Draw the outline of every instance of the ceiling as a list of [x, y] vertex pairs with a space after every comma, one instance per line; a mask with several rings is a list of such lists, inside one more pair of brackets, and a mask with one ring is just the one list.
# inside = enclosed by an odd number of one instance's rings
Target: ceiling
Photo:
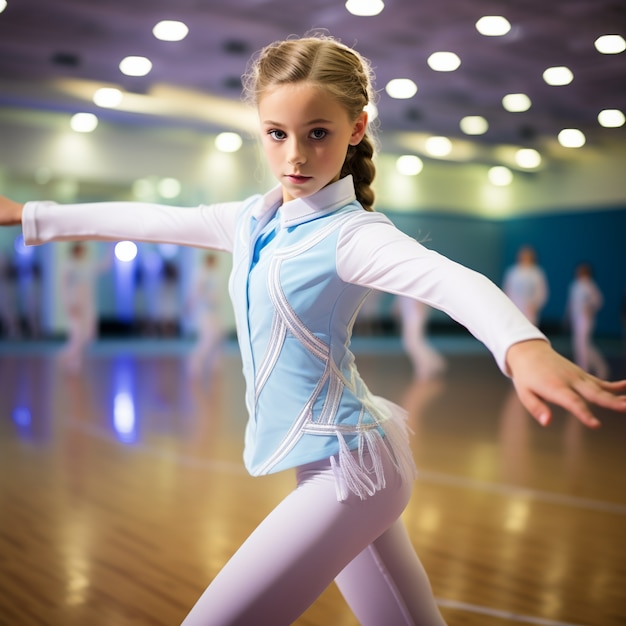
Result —
[[[239, 105], [241, 75], [251, 54], [269, 42], [316, 28], [324, 28], [348, 45], [353, 45], [371, 61], [377, 76], [381, 136], [398, 138], [432, 134], [467, 140], [459, 128], [459, 120], [466, 115], [483, 115], [490, 124], [486, 134], [470, 139], [487, 147], [503, 144], [535, 147], [557, 158], [587, 150], [617, 150], [623, 156], [626, 143], [626, 128], [606, 129], [599, 126], [596, 114], [605, 107], [626, 110], [626, 53], [606, 56], [595, 51], [594, 40], [602, 34], [626, 34], [626, 0], [385, 0], [385, 10], [376, 17], [354, 17], [346, 11], [343, 0], [175, 0], [10, 0], [0, 19], [0, 110], [96, 111], [101, 117], [122, 123], [190, 125], [202, 128], [250, 128], [254, 118]], [[101, 109], [90, 103], [91, 95], [100, 84], [121, 86], [129, 95], [119, 110]], [[162, 19], [182, 20], [191, 28], [188, 37], [180, 42], [162, 42], [152, 36], [152, 27]], [[482, 15], [504, 15], [514, 27], [505, 37], [483, 37], [473, 26]], [[125, 77], [117, 66], [126, 55], [145, 55], [153, 61], [153, 71], [145, 77]], [[463, 62], [457, 72], [433, 72], [425, 61], [433, 51], [457, 52]], [[388, 80], [399, 77], [414, 79], [419, 92], [410, 100], [392, 100], [383, 90]], [[556, 146], [556, 134], [565, 127], [582, 129], [588, 139], [585, 148], [576, 152]], [[548, 66], [566, 65], [574, 72], [574, 81], [565, 87], [546, 86], [541, 75]], [[534, 103], [527, 113], [505, 112], [500, 101], [506, 93], [526, 92]]]

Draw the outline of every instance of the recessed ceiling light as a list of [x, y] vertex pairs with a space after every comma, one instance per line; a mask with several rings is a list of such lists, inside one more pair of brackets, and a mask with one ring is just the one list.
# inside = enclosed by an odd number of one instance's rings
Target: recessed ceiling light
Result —
[[520, 93], [513, 94], [508, 94], [503, 97], [502, 102], [503, 107], [510, 112], [522, 112], [528, 110], [531, 106], [531, 100], [526, 94]]
[[374, 103], [370, 102], [364, 107], [364, 109], [368, 114], [368, 123], [370, 123], [377, 119], [378, 115], [378, 109], [377, 107]]
[[189, 31], [187, 25], [180, 21], [164, 20], [155, 25], [152, 32], [157, 39], [165, 41], [181, 41], [186, 37]]
[[476, 22], [475, 27], [479, 33], [485, 36], [502, 36], [508, 33], [511, 29], [511, 24], [504, 16], [483, 16]]
[[414, 176], [420, 173], [423, 168], [423, 162], [417, 155], [403, 155], [398, 158], [396, 162], [396, 168], [399, 173], [408, 176]]
[[626, 50], [626, 40], [620, 35], [614, 34], [610, 35], [608, 34], [599, 37], [594, 43], [595, 47], [600, 53], [607, 54], [618, 54]]
[[5, 0], [0, 0], [0, 13], [1, 13], [6, 9], [7, 5], [7, 1]]
[[518, 150], [515, 156], [515, 160], [518, 165], [526, 169], [530, 169], [538, 167], [541, 163], [542, 159], [540, 154], [537, 150], [530, 148], [523, 148]]
[[388, 82], [385, 88], [388, 95], [393, 98], [400, 99], [407, 99], [414, 96], [418, 89], [417, 85], [410, 79], [404, 78], [399, 78], [397, 79], [393, 79]]
[[489, 126], [487, 120], [481, 116], [467, 116], [462, 118], [459, 125], [462, 131], [463, 132], [468, 135], [481, 135], [487, 132]]
[[182, 190], [182, 186], [179, 180], [175, 178], [171, 177], [166, 177], [157, 182], [157, 190], [160, 195], [165, 198], [171, 199], [175, 198], [179, 196]]
[[571, 83], [574, 77], [572, 71], [565, 66], [549, 67], [543, 73], [544, 81], [548, 84], [554, 86], [563, 86]]
[[615, 109], [605, 109], [598, 114], [598, 120], [601, 126], [609, 128], [614, 128], [623, 126], [626, 120], [624, 114], [621, 110]]
[[242, 138], [238, 133], [230, 132], [222, 132], [216, 136], [215, 145], [218, 150], [222, 152], [236, 152], [242, 147]]
[[93, 102], [100, 107], [109, 108], [113, 108], [119, 105], [123, 98], [123, 94], [121, 90], [116, 88], [101, 88], [96, 91], [93, 96]]
[[586, 143], [586, 139], [584, 134], [580, 130], [576, 129], [564, 129], [559, 132], [558, 136], [558, 140], [560, 144], [564, 147], [573, 148], [577, 148], [581, 147]]
[[384, 2], [381, 0], [348, 0], [345, 4], [346, 9], [352, 14], [356, 16], [374, 16], [379, 14], [384, 8]]
[[119, 65], [120, 71], [124, 74], [130, 76], [145, 76], [151, 71], [152, 67], [151, 61], [145, 57], [139, 56], [128, 56], [121, 61]]
[[433, 136], [426, 139], [425, 146], [427, 152], [433, 156], [442, 157], [446, 156], [452, 151], [452, 143], [449, 138], [442, 136]]
[[94, 131], [98, 124], [98, 120], [97, 116], [91, 113], [77, 113], [71, 117], [70, 124], [71, 128], [76, 132], [88, 133]]
[[427, 60], [429, 67], [436, 71], [447, 72], [456, 70], [461, 64], [460, 58], [454, 52], [439, 51], [441, 52], [436, 52], [430, 55]]
[[491, 183], [496, 186], [505, 186], [510, 185], [513, 179], [513, 175], [510, 169], [504, 166], [494, 166], [489, 169], [488, 174], [488, 178]]

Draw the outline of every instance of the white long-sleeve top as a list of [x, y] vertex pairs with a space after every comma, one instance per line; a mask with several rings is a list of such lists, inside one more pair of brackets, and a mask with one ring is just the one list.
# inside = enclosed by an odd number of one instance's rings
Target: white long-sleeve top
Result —
[[[345, 223], [339, 234], [336, 253], [337, 274], [346, 282], [394, 294], [415, 298], [445, 312], [464, 326], [490, 350], [502, 371], [506, 373], [506, 352], [513, 343], [531, 339], [545, 339], [544, 335], [527, 320], [497, 286], [483, 275], [465, 267], [427, 248], [395, 227], [390, 220], [383, 224], [371, 217], [379, 214], [364, 211], [359, 217]], [[139, 241], [173, 243], [233, 252], [238, 218], [247, 201], [215, 204], [186, 208], [144, 203], [111, 202], [63, 205], [43, 201], [26, 203], [23, 214], [23, 232], [26, 245], [35, 245], [55, 240], [114, 240], [125, 238]], [[352, 177], [346, 177], [303, 201], [295, 200], [280, 207], [283, 228], [307, 218], [310, 214], [345, 204], [354, 198]], [[257, 214], [265, 224], [276, 211], [280, 203], [281, 188], [276, 187], [262, 197]]]
[[430, 250], [397, 229], [384, 215], [365, 211], [357, 202], [351, 177], [346, 177], [309, 197], [282, 203], [281, 187], [241, 202], [186, 208], [130, 203], [63, 205], [41, 202], [26, 203], [23, 216], [24, 237], [27, 245], [66, 239], [130, 239], [154, 242], [168, 242], [233, 252], [233, 269], [229, 286], [235, 311], [246, 386], [246, 404], [249, 412], [244, 460], [249, 471], [255, 476], [322, 459], [337, 457], [336, 467], [351, 489], [363, 497], [385, 484], [381, 475], [373, 485], [364, 468], [357, 465], [348, 451], [368, 445], [375, 454], [382, 442], [404, 475], [411, 475], [412, 460], [391, 404], [373, 397], [359, 376], [349, 347], [352, 324], [369, 289], [412, 297], [442, 310], [461, 323], [490, 349], [502, 370], [506, 372], [506, 352], [513, 343], [531, 339], [545, 339], [498, 287], [485, 277]]

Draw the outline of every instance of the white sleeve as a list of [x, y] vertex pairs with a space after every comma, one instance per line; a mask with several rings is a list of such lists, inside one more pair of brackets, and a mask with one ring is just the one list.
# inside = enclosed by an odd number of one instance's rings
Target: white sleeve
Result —
[[24, 240], [27, 245], [36, 245], [51, 241], [76, 240], [113, 240], [125, 239], [148, 242], [170, 243], [208, 248], [232, 252], [237, 218], [244, 203], [234, 202], [186, 208], [146, 203], [124, 202], [109, 202], [61, 205], [51, 202], [27, 202], [24, 208], [22, 222]]
[[398, 229], [388, 219], [374, 221], [365, 214], [347, 223], [340, 233], [337, 249], [337, 270], [341, 280], [394, 294], [412, 297], [444, 312], [464, 326], [491, 351], [501, 370], [507, 375], [506, 354], [510, 346], [521, 341], [546, 338], [519, 310], [493, 282], [483, 275], [428, 249]]

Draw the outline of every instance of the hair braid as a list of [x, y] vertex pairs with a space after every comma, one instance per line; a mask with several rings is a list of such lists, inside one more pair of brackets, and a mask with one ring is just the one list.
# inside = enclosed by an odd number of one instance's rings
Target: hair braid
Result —
[[349, 147], [347, 154], [340, 176], [343, 177], [350, 174], [353, 176], [356, 196], [358, 200], [366, 210], [373, 211], [373, 205], [375, 196], [371, 185], [375, 175], [375, 166], [373, 162], [374, 148], [374, 144], [366, 133], [359, 144]]

